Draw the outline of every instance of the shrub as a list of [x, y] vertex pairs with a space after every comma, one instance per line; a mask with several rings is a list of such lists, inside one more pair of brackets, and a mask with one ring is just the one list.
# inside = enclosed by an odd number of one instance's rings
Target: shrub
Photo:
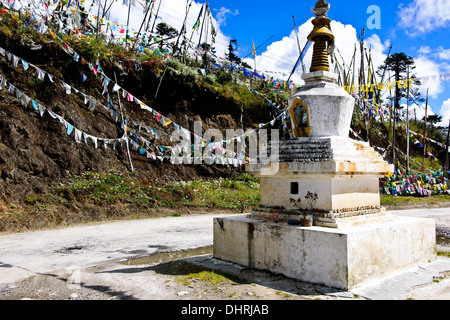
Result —
[[233, 77], [232, 78], [232, 74], [226, 72], [220, 71], [218, 71], [216, 75], [218, 83], [223, 85], [232, 81]]
[[215, 75], [211, 74], [209, 76], [208, 74], [205, 78], [205, 81], [209, 84], [214, 85], [216, 83], [217, 79]]

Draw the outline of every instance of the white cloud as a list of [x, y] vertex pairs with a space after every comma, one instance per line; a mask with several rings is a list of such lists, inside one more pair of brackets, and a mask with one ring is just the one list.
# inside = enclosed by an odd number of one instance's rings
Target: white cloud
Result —
[[415, 63], [416, 69], [413, 71], [418, 78], [423, 78], [422, 83], [419, 89], [420, 93], [425, 97], [428, 88], [430, 98], [437, 98], [444, 90], [444, 84], [442, 80], [439, 76], [441, 69], [440, 64], [432, 60], [425, 56], [422, 55], [414, 59]]
[[365, 40], [366, 47], [370, 50], [371, 55], [373, 62], [374, 68], [378, 69], [378, 66], [382, 65], [386, 59], [388, 50], [391, 44], [389, 40], [387, 40], [383, 43], [380, 38], [377, 34], [373, 34], [372, 36]]
[[428, 55], [432, 53], [432, 50], [430, 46], [422, 46], [418, 51], [419, 54], [422, 55]]
[[446, 61], [450, 61], [450, 49], [445, 49], [442, 45], [437, 48], [432, 48], [429, 46], [421, 46], [417, 51], [417, 52], [420, 56], [424, 56], [435, 59], [436, 60]]
[[422, 84], [419, 90], [424, 97], [428, 89], [431, 98], [436, 98], [445, 91], [447, 77], [443, 77], [440, 75], [444, 74], [450, 70], [450, 66], [448, 62], [450, 59], [450, 49], [446, 49], [441, 46], [437, 48], [432, 48], [428, 46], [423, 46], [418, 51], [418, 56], [414, 58], [416, 68], [413, 72], [420, 79]]
[[[158, 13], [158, 18], [155, 25], [161, 22], [165, 22], [179, 31], [181, 30], [186, 14], [188, 8], [189, 10], [186, 22], [186, 36], [189, 40], [192, 35], [192, 41], [196, 44], [199, 42], [200, 32], [196, 32], [192, 33], [192, 28], [198, 17], [201, 9], [204, 4], [192, 1], [191, 7], [187, 7], [188, 2], [186, 0], [160, 0], [155, 2], [153, 12], [156, 13], [160, 2], [161, 1], [161, 6]], [[142, 1], [136, 0], [136, 5], [130, 7], [130, 20], [128, 17], [128, 6], [124, 5], [120, 0], [113, 3], [110, 11], [110, 15], [109, 19], [120, 24], [126, 25], [128, 20], [130, 28], [138, 31], [144, 18]], [[227, 48], [230, 38], [221, 31], [219, 22], [213, 18], [214, 26], [217, 32], [216, 42], [214, 45], [217, 55], [223, 57], [228, 50]], [[96, 3], [91, 9], [91, 13], [97, 15]], [[154, 14], [151, 19], [149, 31], [151, 30], [154, 23]], [[90, 8], [90, 2], [86, 1], [85, 9]], [[211, 35], [208, 31], [209, 43], [211, 43]], [[203, 32], [202, 36], [204, 41], [206, 32]], [[205, 11], [204, 8], [202, 17], [204, 17]], [[233, 12], [235, 15], [237, 12]]]
[[[300, 54], [299, 48], [295, 31], [293, 29], [289, 36], [287, 36], [278, 41], [271, 43], [262, 54], [257, 55], [256, 60], [256, 67], [258, 71], [262, 71], [266, 73], [269, 71], [278, 72], [278, 74], [274, 74], [275, 79], [276, 78], [287, 80]], [[299, 35], [300, 47], [303, 49], [307, 41], [306, 39], [308, 34], [312, 31], [312, 27], [311, 20], [309, 20], [300, 26], [298, 31]], [[306, 56], [304, 61], [308, 68], [308, 70], [312, 55], [312, 47]], [[297, 83], [302, 83], [300, 77], [297, 72], [293, 77], [292, 80]], [[254, 62], [253, 58], [248, 58], [243, 60], [251, 66], [254, 66]], [[298, 71], [302, 72], [301, 66]]]
[[[257, 70], [262, 71], [276, 71], [284, 73], [284, 76], [280, 74], [279, 78], [286, 80], [291, 72], [299, 56], [299, 51], [295, 29], [290, 34], [279, 41], [274, 42], [267, 47], [265, 51], [256, 57]], [[347, 70], [352, 62], [353, 57], [355, 53], [355, 59], [356, 71], [359, 68], [361, 59], [357, 33], [356, 29], [351, 25], [345, 25], [336, 21], [331, 22], [332, 31], [335, 36], [336, 54], [337, 61], [341, 66], [345, 63]], [[389, 40], [383, 43], [379, 37], [375, 34], [365, 40], [365, 46], [371, 53], [375, 68], [385, 60], [387, 55], [385, 54], [390, 44]], [[298, 35], [302, 50], [306, 43], [307, 37], [313, 28], [312, 18], [298, 27]], [[312, 46], [304, 59], [305, 68], [306, 72], [309, 72], [312, 56]], [[303, 73], [301, 65], [291, 79], [298, 84], [303, 84], [299, 73]], [[250, 66], [254, 65], [253, 58], [244, 59]], [[331, 65], [331, 69], [334, 70], [334, 65]]]
[[234, 16], [239, 14], [239, 12], [238, 10], [232, 11], [230, 9], [223, 7], [219, 8], [221, 9], [214, 9], [213, 11], [217, 12], [216, 16], [217, 22], [219, 26], [226, 26], [226, 23], [227, 15], [231, 15], [230, 14]]
[[439, 124], [437, 125], [448, 127], [450, 119], [450, 99], [449, 99], [445, 101], [444, 102], [440, 110], [439, 114], [443, 117], [443, 121]]
[[[425, 113], [426, 103], [424, 103], [419, 106], [416, 104], [410, 104], [409, 109], [410, 116], [410, 120], [415, 120], [420, 121], [425, 117]], [[427, 112], [427, 116], [434, 115], [436, 115], [435, 114], [430, 105], [428, 105]], [[406, 110], [407, 112], [406, 104], [402, 104], [403, 109], [405, 113], [405, 120], [406, 118]]]
[[450, 60], [450, 49], [444, 49], [441, 45], [438, 49], [438, 55], [441, 60]]
[[399, 26], [405, 30], [406, 34], [413, 37], [425, 34], [441, 27], [447, 27], [450, 20], [450, 0], [437, 0], [433, 1], [427, 0], [414, 0], [405, 6], [402, 3], [399, 7], [398, 18], [399, 16]]

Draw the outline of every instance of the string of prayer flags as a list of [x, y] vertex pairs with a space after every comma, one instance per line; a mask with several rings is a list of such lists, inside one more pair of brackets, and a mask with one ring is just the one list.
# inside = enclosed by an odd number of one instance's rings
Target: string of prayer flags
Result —
[[[56, 39], [59, 39], [63, 44], [65, 51], [72, 56], [75, 61], [81, 61], [82, 64], [88, 64], [89, 68], [93, 71], [94, 75], [102, 74], [101, 75], [104, 81], [103, 85], [104, 89], [103, 94], [107, 91], [106, 89], [108, 84], [110, 81], [108, 77], [101, 71], [101, 67], [97, 62], [98, 68], [94, 67], [91, 63], [87, 61], [82, 57], [65, 42], [63, 40], [56, 36]], [[127, 98], [127, 101], [131, 101], [135, 100], [134, 96], [126, 90], [122, 88], [116, 82], [113, 87], [113, 91], [118, 91], [122, 89], [123, 96]], [[174, 122], [169, 119], [161, 123], [164, 127], [169, 125]], [[83, 72], [82, 81], [86, 81], [87, 77]], [[153, 110], [147, 106], [141, 106], [142, 109]], [[159, 122], [161, 115], [156, 113], [156, 117]], [[90, 107], [93, 108], [94, 106], [91, 101]], [[108, 79], [105, 84], [106, 77]], [[70, 90], [67, 88], [66, 86], [66, 90]], [[286, 86], [286, 82], [284, 85]]]
[[[169, 119], [158, 113], [154, 113], [152, 109], [141, 102], [132, 95], [122, 88], [117, 84], [114, 84], [113, 92], [115, 92], [121, 89], [123, 90], [124, 98], [126, 97], [127, 101], [131, 102], [134, 101], [143, 109], [152, 112], [157, 119], [163, 127], [167, 127], [172, 123], [175, 129], [180, 128], [180, 126]], [[86, 64], [88, 62], [78, 55], [74, 50], [70, 48], [66, 42], [62, 42], [62, 44], [69, 54], [72, 54], [74, 60]], [[95, 67], [91, 64], [89, 64], [90, 69], [95, 76], [99, 75], [102, 77], [106, 77], [102, 71], [101, 73], [101, 67], [96, 62], [97, 67]], [[288, 83], [281, 81], [277, 81], [276, 84], [278, 88], [287, 88], [296, 87]], [[207, 147], [211, 145], [210, 141], [202, 140], [202, 146]], [[89, 103], [90, 107], [95, 107], [94, 100], [89, 99], [84, 101]], [[378, 109], [370, 108], [369, 111], [372, 115], [378, 114]], [[117, 113], [109, 107], [109, 98], [108, 100], [108, 110], [110, 110], [112, 116], [117, 115]], [[103, 85], [104, 90], [102, 95], [107, 92], [108, 83]], [[366, 90], [373, 90], [373, 86], [363, 88]], [[252, 72], [252, 76], [257, 74], [257, 71]], [[273, 126], [274, 120], [268, 123]], [[66, 93], [70, 89], [63, 85], [66, 89]], [[84, 81], [86, 80], [84, 73], [83, 75]], [[405, 86], [405, 83], [402, 83], [402, 86]], [[60, 27], [63, 27], [60, 22]], [[17, 62], [16, 60], [13, 61]], [[33, 106], [34, 109], [34, 103]]]
[[[93, 98], [88, 96], [81, 92], [77, 89], [71, 86], [62, 80], [58, 79], [58, 81], [63, 87], [66, 93], [67, 94], [71, 94], [73, 90], [75, 93], [79, 93], [83, 96], [85, 105], [89, 103], [89, 109], [94, 110], [98, 102]], [[43, 81], [46, 75], [47, 75], [51, 82], [54, 82], [54, 76], [44, 71], [38, 67], [32, 64], [27, 62], [27, 66], [32, 66], [37, 73], [38, 79]], [[3, 54], [11, 57], [12, 61], [16, 56], [11, 53], [5, 49], [1, 48], [0, 53], [5, 53]], [[23, 103], [26, 103], [28, 101], [25, 101], [26, 97], [22, 98]], [[109, 111], [108, 108], [100, 104], [104, 109]], [[113, 119], [117, 122], [117, 117], [113, 115]], [[86, 78], [86, 75], [83, 74], [83, 82]], [[17, 57], [18, 60], [24, 61], [26, 60], [21, 59]], [[20, 90], [19, 89], [19, 93], [15, 92], [20, 95]], [[105, 81], [105, 83], [107, 82], [109, 81]], [[20, 99], [22, 97], [17, 98]]]
[[36, 111], [40, 110], [39, 109], [39, 103], [32, 99], [31, 100], [33, 109]]
[[[72, 87], [63, 81], [59, 80], [61, 84], [64, 88], [67, 94], [71, 94], [72, 90], [83, 95], [84, 101], [85, 104], [89, 104], [89, 108], [93, 110], [97, 104], [97, 101], [93, 98], [86, 95], [75, 88]], [[39, 79], [43, 81], [46, 74], [53, 83], [53, 76], [50, 74], [42, 70], [38, 67], [31, 64], [26, 63], [26, 65], [31, 65], [35, 69]], [[0, 48], [0, 52], [5, 56], [6, 55], [9, 61], [19, 61], [19, 58], [2, 48]], [[118, 120], [118, 115], [116, 111], [112, 105], [112, 101], [108, 99], [109, 110], [114, 121], [117, 122]], [[17, 97], [24, 105], [29, 102], [28, 97], [23, 95], [20, 90], [16, 92]], [[111, 79], [105, 77], [103, 83], [106, 88]], [[40, 106], [33, 99], [33, 109], [37, 110]], [[9, 89], [10, 93], [14, 93], [15, 88], [11, 83]], [[2, 86], [6, 85], [5, 78], [2, 81]], [[86, 75], [83, 74], [83, 80], [86, 80]], [[131, 93], [128, 97], [128, 100], [131, 100]], [[45, 109], [40, 109], [42, 115]], [[100, 104], [104, 108], [108, 110], [108, 108]], [[21, 59], [22, 63], [26, 60]], [[101, 67], [99, 66], [98, 70], [101, 70]]]
[[53, 119], [58, 119], [60, 123], [64, 125], [66, 129], [66, 133], [69, 137], [74, 131], [74, 138], [77, 143], [79, 143], [83, 140], [86, 145], [88, 145], [88, 139], [92, 142], [95, 148], [98, 148], [98, 141], [103, 141], [103, 145], [106, 147], [109, 143], [113, 142], [122, 141], [123, 138], [115, 139], [106, 139], [97, 137], [86, 133], [82, 131], [75, 127], [59, 115], [48, 109], [29, 97], [24, 93], [16, 88], [11, 84], [3, 77], [2, 77], [0, 81], [0, 90], [6, 89], [6, 85], [10, 84], [9, 85], [8, 93], [15, 94], [16, 98], [26, 107], [31, 100], [32, 104], [33, 111], [39, 111], [40, 116], [43, 117], [46, 111]]

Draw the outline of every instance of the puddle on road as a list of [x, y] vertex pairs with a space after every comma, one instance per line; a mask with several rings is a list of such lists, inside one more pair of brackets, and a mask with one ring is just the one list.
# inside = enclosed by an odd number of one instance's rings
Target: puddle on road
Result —
[[436, 237], [436, 241], [437, 245], [450, 248], [450, 233], [448, 229], [442, 228], [437, 228]]
[[213, 246], [208, 246], [204, 247], [197, 248], [184, 250], [167, 252], [155, 252], [149, 256], [143, 257], [131, 258], [121, 262], [120, 263], [124, 265], [140, 265], [157, 264], [161, 263], [180, 259], [185, 258], [197, 256], [211, 254], [213, 253]]
[[437, 236], [436, 240], [437, 244], [438, 245], [448, 247], [450, 247], [450, 239], [444, 236]]

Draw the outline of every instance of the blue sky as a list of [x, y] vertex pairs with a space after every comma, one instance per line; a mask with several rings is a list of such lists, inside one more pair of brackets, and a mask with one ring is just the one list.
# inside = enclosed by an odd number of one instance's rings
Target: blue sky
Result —
[[[314, 6], [315, 1], [288, 1], [284, 0], [272, 1], [265, 0], [255, 1], [247, 1], [227, 0], [226, 2], [221, 0], [209, 0], [214, 15], [223, 5], [231, 11], [227, 14], [226, 25], [220, 27], [226, 35], [235, 36], [248, 46], [253, 37], [257, 45], [262, 43], [267, 40], [270, 36], [274, 36], [274, 41], [280, 40], [291, 32], [294, 28], [292, 15], [294, 15], [298, 27], [312, 17], [310, 8]], [[349, 1], [343, 1], [335, 0], [331, 2], [331, 9], [328, 16], [345, 24], [351, 24], [358, 30], [365, 26], [368, 15], [365, 13], [368, 7], [374, 1], [352, 1], [351, 10], [349, 10]], [[383, 10], [383, 18], [392, 17], [392, 10]], [[384, 1], [390, 3], [393, 1]]]
[[[444, 116], [446, 126], [450, 118], [450, 81], [428, 77], [450, 72], [450, 45], [447, 41], [450, 28], [450, 0], [384, 0], [380, 1], [364, 0], [357, 1], [329, 0], [332, 6], [327, 16], [333, 20], [332, 25], [336, 38], [336, 43], [344, 61], [349, 64], [353, 55], [354, 47], [363, 28], [365, 28], [366, 47], [370, 48], [376, 66], [384, 61], [392, 44], [392, 53], [403, 52], [415, 59], [417, 68], [415, 72], [418, 77], [427, 77], [420, 88], [424, 96], [428, 88], [430, 95], [429, 104], [431, 112]], [[240, 0], [208, 0], [216, 29], [219, 31], [215, 45], [218, 56], [224, 56], [230, 39], [238, 39], [239, 49], [238, 53], [243, 57], [250, 53], [252, 41], [258, 46], [269, 40], [257, 50], [256, 66], [257, 70], [289, 73], [298, 57], [298, 48], [292, 15], [295, 15], [301, 47], [305, 44], [307, 34], [313, 29], [309, 20], [313, 17], [311, 10], [317, 0], [298, 1]], [[180, 30], [186, 11], [186, 4], [192, 0], [155, 0], [155, 11], [160, 1], [162, 5], [159, 14], [162, 20]], [[206, 1], [194, 0], [190, 9], [187, 22], [189, 34], [202, 6]], [[113, 10], [111, 20], [126, 23], [126, 8], [120, 0]], [[142, 19], [142, 9], [137, 6], [133, 8], [131, 22], [137, 29]], [[298, 82], [300, 76], [296, 73], [294, 81]], [[379, 9], [379, 19], [377, 13], [369, 8]], [[371, 26], [368, 21], [380, 24]], [[253, 60], [249, 59], [249, 64], [253, 66]]]

